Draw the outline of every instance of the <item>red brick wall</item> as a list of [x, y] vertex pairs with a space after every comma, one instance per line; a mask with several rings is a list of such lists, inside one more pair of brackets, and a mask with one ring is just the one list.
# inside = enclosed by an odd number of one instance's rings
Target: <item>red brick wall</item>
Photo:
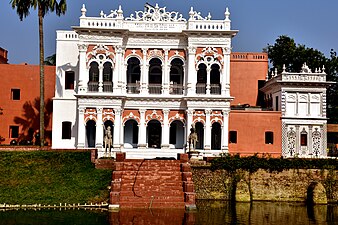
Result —
[[[0, 135], [6, 139], [0, 143], [3, 144], [7, 144], [11, 141], [10, 137], [9, 126], [19, 126], [19, 139], [27, 139], [28, 129], [39, 130], [39, 118], [38, 114], [39, 108], [39, 101], [35, 102], [34, 99], [39, 98], [40, 92], [39, 88], [40, 86], [39, 65], [20, 65], [0, 64], [0, 75], [2, 79], [0, 91], [0, 106], [3, 110], [3, 115], [0, 115]], [[55, 66], [45, 66], [45, 102], [50, 101], [49, 106], [50, 120], [45, 122], [46, 126], [46, 137], [51, 137], [52, 114], [51, 113], [51, 100], [54, 95], [55, 85]], [[11, 88], [20, 89], [20, 100], [12, 100], [11, 95]], [[50, 138], [47, 138], [48, 144], [52, 144]]]
[[231, 96], [235, 97], [231, 104], [233, 105], [244, 104], [249, 104], [252, 106], [257, 106], [258, 88], [258, 80], [265, 80], [266, 75], [268, 71], [268, 55], [265, 53], [235, 53], [235, 52], [231, 54], [231, 59], [230, 64], [231, 68], [230, 87], [230, 92]]
[[[237, 144], [229, 143], [229, 152], [233, 154], [239, 153], [242, 155], [248, 155], [256, 153], [266, 153], [270, 154], [274, 156], [281, 156], [281, 116], [280, 112], [266, 111], [239, 111], [230, 111], [229, 127], [229, 131], [237, 131]], [[273, 144], [265, 144], [265, 131], [269, 131], [273, 132]]]

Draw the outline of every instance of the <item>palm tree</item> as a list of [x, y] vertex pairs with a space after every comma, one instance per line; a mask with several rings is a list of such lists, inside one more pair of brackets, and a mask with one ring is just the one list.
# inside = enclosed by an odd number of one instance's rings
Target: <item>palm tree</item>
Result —
[[40, 58], [39, 62], [40, 70], [40, 139], [41, 147], [45, 146], [44, 145], [44, 87], [44, 41], [43, 26], [43, 22], [44, 16], [50, 12], [55, 12], [58, 17], [62, 14], [65, 14], [67, 6], [66, 0], [58, 0], [60, 1], [54, 0], [10, 0], [10, 3], [13, 9], [16, 9], [16, 11], [19, 16], [20, 20], [22, 20], [29, 15], [31, 8], [38, 10], [39, 28], [39, 42]]

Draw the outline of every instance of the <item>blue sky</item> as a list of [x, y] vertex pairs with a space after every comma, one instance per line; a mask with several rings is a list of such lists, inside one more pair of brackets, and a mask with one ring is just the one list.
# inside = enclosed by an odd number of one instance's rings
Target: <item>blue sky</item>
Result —
[[[200, 11], [204, 17], [210, 12], [213, 19], [224, 19], [224, 12], [226, 7], [229, 7], [232, 23], [232, 29], [240, 30], [238, 34], [233, 40], [233, 51], [244, 52], [261, 52], [264, 47], [268, 44], [273, 44], [278, 36], [283, 35], [287, 35], [295, 39], [297, 43], [305, 44], [308, 47], [312, 47], [321, 51], [328, 56], [331, 48], [338, 50], [338, 1], [334, 0], [325, 0], [321, 1], [315, 0], [205, 0], [147, 0], [151, 4], [158, 3], [160, 7], [166, 6], [168, 11], [178, 11], [188, 18], [188, 13], [192, 5], [196, 11]], [[38, 64], [39, 53], [38, 50], [38, 25], [37, 12], [32, 10], [30, 16], [21, 21], [9, 4], [10, 0], [1, 0], [0, 5], [0, 47], [9, 50], [9, 63], [16, 64], [24, 62], [31, 64]], [[65, 15], [60, 17], [50, 14], [45, 17], [45, 57], [55, 53], [55, 42], [56, 30], [70, 30], [71, 26], [75, 26], [79, 24], [80, 9], [83, 3], [86, 4], [87, 12], [87, 16], [98, 16], [101, 10], [107, 13], [112, 9], [117, 9], [118, 5], [122, 5], [125, 18], [135, 11], [142, 10], [146, 1], [134, 0], [68, 0], [68, 9]]]

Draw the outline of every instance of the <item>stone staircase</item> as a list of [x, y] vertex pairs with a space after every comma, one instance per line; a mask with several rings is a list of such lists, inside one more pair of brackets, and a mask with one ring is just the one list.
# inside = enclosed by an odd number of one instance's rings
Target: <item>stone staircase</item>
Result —
[[195, 196], [190, 165], [187, 162], [187, 157], [181, 153], [181, 160], [166, 160], [156, 159], [152, 160], [146, 159], [125, 159], [124, 153], [119, 153], [120, 155], [115, 163], [115, 170], [113, 171], [110, 198], [110, 208], [183, 208], [187, 207], [191, 208], [195, 207]]

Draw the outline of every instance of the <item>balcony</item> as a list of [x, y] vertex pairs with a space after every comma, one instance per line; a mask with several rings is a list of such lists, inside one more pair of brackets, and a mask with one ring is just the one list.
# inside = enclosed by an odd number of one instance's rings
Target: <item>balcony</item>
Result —
[[113, 83], [110, 81], [104, 81], [103, 84], [103, 92], [113, 92]]
[[204, 83], [197, 83], [196, 86], [196, 94], [206, 94], [206, 84]]
[[216, 95], [220, 95], [221, 93], [221, 85], [219, 84], [210, 84], [210, 94]]
[[171, 84], [170, 86], [169, 93], [172, 95], [182, 95], [183, 93], [184, 88], [183, 85], [175, 84]]
[[128, 83], [127, 86], [127, 93], [130, 94], [139, 94], [140, 92], [140, 84], [138, 83]]
[[148, 86], [149, 90], [149, 94], [161, 94], [162, 89], [162, 85], [160, 84], [149, 84]]
[[89, 81], [88, 84], [88, 92], [98, 92], [99, 82], [97, 81]]

